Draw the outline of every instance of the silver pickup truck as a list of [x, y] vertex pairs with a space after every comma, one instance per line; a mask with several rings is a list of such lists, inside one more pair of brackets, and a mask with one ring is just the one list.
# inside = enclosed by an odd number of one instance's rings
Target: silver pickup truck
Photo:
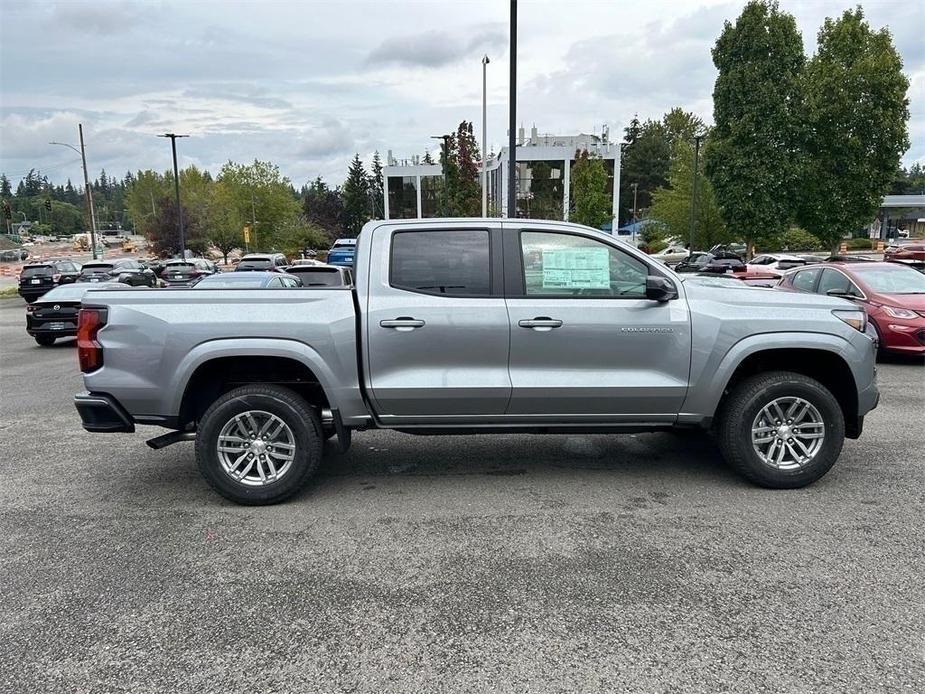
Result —
[[317, 469], [328, 437], [345, 450], [354, 431], [383, 427], [413, 434], [634, 432], [674, 428], [711, 429], [727, 462], [747, 478], [765, 487], [790, 488], [809, 484], [824, 475], [838, 458], [845, 438], [859, 437], [864, 415], [878, 404], [874, 344], [865, 334], [865, 314], [846, 300], [743, 286], [729, 279], [683, 279], [639, 251], [593, 229], [561, 222], [485, 219], [370, 221], [358, 239], [354, 286], [287, 289], [180, 289], [165, 291], [106, 290], [88, 293], [79, 317], [78, 352], [87, 392], [76, 396], [76, 406], [88, 432], [134, 432], [136, 424], [159, 425], [172, 431], [147, 442], [153, 449], [194, 438], [198, 466], [209, 483], [225, 497], [246, 504], [277, 503], [299, 490]]

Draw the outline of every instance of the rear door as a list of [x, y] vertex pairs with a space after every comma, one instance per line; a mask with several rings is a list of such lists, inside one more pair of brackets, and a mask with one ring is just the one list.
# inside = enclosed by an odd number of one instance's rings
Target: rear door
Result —
[[379, 227], [372, 238], [369, 259], [369, 286], [366, 311], [366, 360], [370, 388], [377, 414], [386, 421], [424, 424], [453, 423], [456, 418], [465, 417], [465, 421], [502, 416], [511, 393], [508, 365], [510, 330], [501, 279], [500, 224], [447, 224], [440, 226], [411, 226]]
[[644, 298], [647, 275], [670, 276], [621, 247], [571, 229], [511, 228], [505, 223], [505, 272], [511, 331], [510, 370], [513, 391], [507, 415], [555, 420], [568, 417], [578, 421], [674, 421], [687, 392], [691, 344], [690, 318], [682, 287], [678, 287], [680, 298], [662, 303]]

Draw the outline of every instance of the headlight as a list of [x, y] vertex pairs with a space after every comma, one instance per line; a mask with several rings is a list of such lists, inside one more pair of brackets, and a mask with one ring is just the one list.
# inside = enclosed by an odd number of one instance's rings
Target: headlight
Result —
[[911, 310], [883, 305], [882, 307], [887, 314], [895, 318], [906, 319], [914, 319], [917, 317], [917, 313]]
[[838, 318], [862, 333], [865, 332], [867, 320], [866, 313], [862, 310], [833, 310], [832, 313]]

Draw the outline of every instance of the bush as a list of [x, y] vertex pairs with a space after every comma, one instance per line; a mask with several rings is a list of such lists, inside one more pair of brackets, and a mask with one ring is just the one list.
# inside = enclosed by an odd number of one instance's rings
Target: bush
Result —
[[824, 244], [814, 235], [798, 227], [791, 227], [780, 235], [779, 240], [780, 250], [785, 250], [790, 252], [803, 251], [813, 251], [824, 250]]
[[850, 250], [868, 250], [872, 248], [872, 244], [871, 239], [867, 238], [855, 238], [847, 241], [847, 248]]

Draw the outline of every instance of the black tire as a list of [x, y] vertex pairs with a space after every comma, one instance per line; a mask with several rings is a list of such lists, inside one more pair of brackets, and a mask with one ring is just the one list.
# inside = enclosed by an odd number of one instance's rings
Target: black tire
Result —
[[323, 426], [322, 429], [322, 436], [324, 440], [328, 440], [332, 438], [337, 434], [336, 430], [334, 426]]
[[56, 338], [53, 336], [39, 335], [34, 337], [37, 344], [41, 346], [52, 346], [55, 342]]
[[[819, 479], [826, 474], [836, 461], [842, 449], [845, 433], [844, 415], [836, 399], [820, 382], [801, 374], [783, 371], [776, 371], [756, 375], [741, 382], [727, 396], [720, 411], [716, 425], [717, 442], [727, 463], [742, 476], [756, 484], [767, 488], [786, 489], [803, 487]], [[788, 470], [776, 468], [763, 461], [752, 444], [752, 425], [761, 409], [778, 397], [800, 397], [815, 407], [821, 417], [826, 431], [821, 446], [812, 459], [797, 468]]]
[[[302, 489], [320, 465], [323, 445], [322, 429], [317, 412], [300, 396], [288, 388], [273, 385], [255, 384], [237, 388], [223, 395], [210, 406], [200, 421], [196, 441], [196, 459], [201, 474], [216, 491], [227, 499], [246, 505], [268, 505], [283, 501]], [[257, 410], [270, 413], [285, 422], [294, 436], [295, 454], [291, 466], [280, 479], [260, 486], [250, 486], [234, 480], [223, 468], [216, 448], [221, 430], [233, 417], [249, 410]]]

